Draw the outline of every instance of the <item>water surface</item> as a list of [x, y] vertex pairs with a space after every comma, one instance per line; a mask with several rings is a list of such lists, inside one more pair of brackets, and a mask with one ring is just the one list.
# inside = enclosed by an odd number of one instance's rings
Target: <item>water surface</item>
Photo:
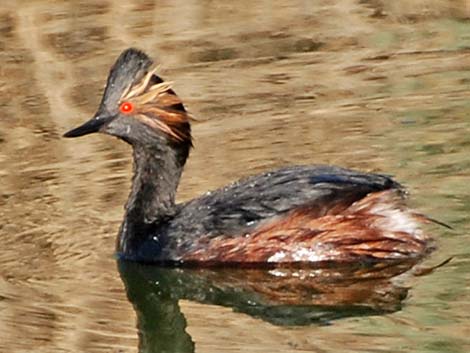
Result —
[[[470, 7], [467, 1], [423, 0], [412, 1], [280, 1], [276, 2], [172, 1], [76, 1], [67, 3], [39, 0], [0, 3], [0, 185], [0, 239], [0, 352], [135, 352], [139, 346], [142, 351], [255, 352], [466, 352], [470, 351], [469, 222], [470, 203], [469, 170]], [[439, 248], [423, 265], [433, 265], [453, 255], [451, 263], [426, 276], [418, 277], [399, 271], [361, 281], [343, 275], [340, 282], [325, 280], [335, 272], [291, 273], [292, 282], [284, 282], [285, 272], [222, 272], [156, 269], [116, 263], [113, 254], [115, 237], [121, 220], [131, 174], [130, 147], [104, 135], [72, 140], [61, 139], [61, 133], [91, 117], [99, 102], [107, 72], [117, 55], [129, 45], [144, 49], [162, 63], [161, 75], [174, 83], [175, 89], [197, 120], [193, 125], [195, 144], [179, 190], [178, 199], [184, 201], [243, 176], [290, 164], [325, 163], [392, 174], [410, 189], [412, 206], [455, 227], [453, 231], [433, 226], [429, 230], [438, 240]], [[358, 269], [362, 275], [371, 269]]]

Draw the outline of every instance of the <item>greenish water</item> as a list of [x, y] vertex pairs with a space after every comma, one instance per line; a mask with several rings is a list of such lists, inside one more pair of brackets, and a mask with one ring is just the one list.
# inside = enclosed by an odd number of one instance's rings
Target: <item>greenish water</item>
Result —
[[[150, 2], [77, 1], [66, 3], [38, 0], [0, 3], [0, 153], [0, 239], [0, 352], [194, 352], [469, 352], [470, 272], [469, 232], [470, 190], [469, 134], [470, 128], [470, 6], [464, 1], [425, 0], [413, 1], [324, 1], [238, 2]], [[100, 135], [68, 142], [60, 137], [63, 132], [92, 116], [99, 102], [107, 72], [115, 57], [127, 46], [141, 47], [162, 63], [161, 75], [170, 81], [197, 120], [192, 126], [196, 142], [177, 197], [184, 201], [243, 176], [290, 164], [326, 163], [391, 174], [410, 189], [410, 205], [453, 226], [453, 230], [429, 226], [439, 248], [419, 267], [432, 266], [452, 256], [452, 262], [425, 276], [416, 276], [405, 267], [301, 270], [296, 271], [163, 269], [116, 262], [113, 256], [114, 241], [121, 219], [131, 177], [130, 152], [126, 145]]]

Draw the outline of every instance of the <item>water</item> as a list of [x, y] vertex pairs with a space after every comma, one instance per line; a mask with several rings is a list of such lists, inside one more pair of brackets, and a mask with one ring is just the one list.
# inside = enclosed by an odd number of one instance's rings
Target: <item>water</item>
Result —
[[[470, 201], [469, 172], [470, 4], [466, 0], [370, 1], [342, 1], [222, 2], [107, 2], [77, 1], [66, 3], [39, 0], [30, 2], [14, 1], [0, 3], [0, 108], [0, 207], [2, 248], [0, 252], [0, 352], [131, 352], [140, 351], [221, 352], [464, 352], [470, 351], [469, 222]], [[115, 236], [121, 220], [131, 172], [129, 147], [106, 136], [92, 136], [71, 141], [60, 138], [63, 132], [86, 120], [96, 110], [110, 63], [127, 46], [137, 46], [160, 58], [164, 78], [175, 82], [175, 89], [198, 120], [193, 125], [195, 145], [179, 190], [179, 200], [186, 200], [243, 176], [290, 164], [326, 163], [393, 174], [412, 192], [411, 204], [423, 212], [452, 225], [454, 230], [430, 227], [440, 246], [422, 266], [434, 265], [453, 255], [453, 261], [428, 275], [417, 278], [403, 268], [379, 269], [363, 268], [289, 272], [251, 271], [167, 270], [129, 264], [116, 264], [113, 255]]]

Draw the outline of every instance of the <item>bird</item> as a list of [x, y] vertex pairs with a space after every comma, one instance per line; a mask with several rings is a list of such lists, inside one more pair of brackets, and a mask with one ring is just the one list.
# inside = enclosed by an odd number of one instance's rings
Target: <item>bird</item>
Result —
[[176, 203], [175, 197], [182, 172], [192, 147], [191, 116], [169, 81], [162, 80], [152, 59], [140, 49], [128, 48], [121, 53], [110, 70], [100, 105], [95, 115], [87, 122], [65, 133], [64, 137], [72, 138], [98, 132], [116, 137], [131, 145], [133, 150], [133, 174], [131, 190], [125, 208], [125, 213], [116, 241], [117, 258], [135, 262], [184, 266], [313, 266], [326, 263], [366, 263], [380, 261], [397, 261], [422, 258], [435, 248], [433, 238], [423, 230], [423, 224], [434, 220], [407, 206], [407, 190], [388, 175], [364, 172], [328, 165], [301, 165], [289, 166], [245, 178], [182, 203]]

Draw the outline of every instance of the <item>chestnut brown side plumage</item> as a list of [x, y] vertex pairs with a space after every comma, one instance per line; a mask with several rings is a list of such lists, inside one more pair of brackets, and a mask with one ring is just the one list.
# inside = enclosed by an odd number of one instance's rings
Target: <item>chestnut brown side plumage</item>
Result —
[[331, 208], [324, 216], [316, 217], [316, 210], [307, 206], [294, 209], [286, 214], [267, 221], [240, 238], [215, 237], [194, 252], [188, 252], [184, 257], [184, 261], [215, 262], [238, 262], [241, 258], [247, 263], [299, 263], [333, 261], [348, 262], [364, 259], [376, 260], [407, 259], [424, 253], [430, 249], [430, 238], [419, 227], [419, 223], [426, 220], [423, 216], [406, 208], [401, 195], [395, 189], [371, 194], [351, 205], [341, 212]]
[[369, 260], [419, 259], [432, 249], [432, 241], [419, 227], [427, 219], [406, 207], [402, 186], [386, 175], [367, 173], [331, 166], [320, 165], [288, 167], [247, 178], [184, 203], [176, 204], [175, 197], [182, 171], [192, 146], [190, 116], [179, 97], [173, 91], [170, 84], [156, 75], [152, 60], [145, 53], [131, 48], [121, 54], [110, 71], [102, 100], [97, 112], [91, 120], [65, 134], [66, 137], [76, 137], [95, 132], [113, 135], [132, 145], [134, 154], [134, 176], [117, 242], [117, 251], [120, 257], [138, 262], [217, 265], [230, 263], [283, 265], [296, 263], [311, 264], [326, 261], [359, 262]]

